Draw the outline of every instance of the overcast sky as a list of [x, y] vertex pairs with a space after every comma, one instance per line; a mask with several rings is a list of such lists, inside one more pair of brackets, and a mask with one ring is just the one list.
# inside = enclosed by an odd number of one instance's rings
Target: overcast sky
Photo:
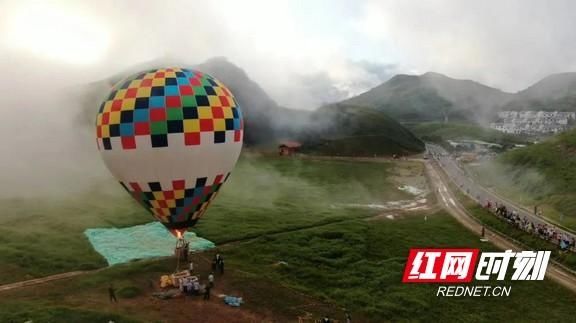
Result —
[[[380, 83], [396, 73], [420, 73], [434, 71], [458, 78], [473, 79], [507, 91], [518, 91], [551, 73], [576, 70], [576, 1], [541, 1], [519, 0], [469, 1], [452, 0], [418, 1], [273, 0], [181, 0], [159, 1], [146, 0], [124, 1], [111, 0], [87, 1], [0, 1], [1, 55], [6, 56], [0, 62], [4, 71], [26, 71], [24, 83], [49, 73], [61, 72], [55, 85], [80, 83], [105, 77], [136, 63], [163, 57], [197, 63], [214, 56], [224, 56], [241, 67], [279, 103], [292, 108], [312, 109], [325, 102], [337, 100], [363, 91]], [[3, 84], [9, 74], [10, 83], [17, 75], [3, 73]]]
[[94, 185], [100, 179], [111, 180], [98, 156], [88, 111], [93, 104], [95, 114], [99, 102], [93, 86], [85, 85], [126, 70], [137, 64], [161, 58], [193, 65], [215, 56], [224, 56], [242, 68], [280, 104], [290, 108], [309, 109], [365, 91], [399, 73], [418, 74], [433, 70], [457, 78], [473, 79], [509, 91], [517, 91], [552, 73], [576, 70], [576, 18], [576, 1], [464, 1], [460, 0], [444, 1], [268, 0], [182, 0], [14, 1], [0, 0], [0, 148], [0, 198], [55, 193], [69, 194]]

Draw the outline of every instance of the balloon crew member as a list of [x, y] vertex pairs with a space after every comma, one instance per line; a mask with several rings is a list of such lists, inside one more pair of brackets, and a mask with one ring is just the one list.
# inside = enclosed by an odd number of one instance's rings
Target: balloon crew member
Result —
[[224, 262], [223, 258], [220, 258], [219, 262], [218, 263], [218, 267], [220, 271], [220, 274], [224, 275]]
[[205, 288], [204, 295], [203, 299], [205, 300], [209, 300], [210, 298], [211, 287], [209, 283]]
[[214, 276], [212, 272], [211, 272], [208, 277], [208, 285], [211, 287], [215, 286], [214, 285]]
[[118, 301], [116, 295], [116, 291], [112, 284], [110, 285], [108, 289], [109, 298], [110, 302], [117, 303], [118, 303]]
[[222, 256], [218, 253], [214, 256], [213, 265], [212, 263], [213, 269], [214, 272], [217, 268], [222, 275], [224, 271], [224, 264]]

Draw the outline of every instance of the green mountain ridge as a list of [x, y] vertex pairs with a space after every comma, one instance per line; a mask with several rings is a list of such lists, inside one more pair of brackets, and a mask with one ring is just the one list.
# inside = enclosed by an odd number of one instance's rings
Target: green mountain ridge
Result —
[[389, 80], [359, 95], [343, 101], [342, 103], [376, 108], [403, 122], [468, 122], [482, 124], [486, 124], [494, 119], [497, 111], [517, 110], [576, 111], [576, 73], [572, 72], [550, 75], [522, 91], [515, 93], [508, 93], [471, 80], [464, 80], [456, 79], [437, 73], [429, 72], [421, 75], [396, 75]]
[[475, 81], [454, 79], [438, 73], [429, 72], [422, 75], [396, 75], [388, 81], [366, 92], [342, 102], [348, 104], [373, 107], [382, 110], [398, 120], [407, 122], [430, 121], [468, 121], [487, 120], [494, 111], [496, 107], [502, 105], [511, 100], [513, 95], [481, 84]]
[[274, 101], [241, 69], [224, 58], [215, 58], [195, 67], [212, 75], [228, 85], [235, 95], [243, 110], [246, 123], [246, 144], [260, 146], [270, 146], [278, 143], [285, 139], [297, 140], [302, 142], [304, 151], [311, 153], [338, 155], [374, 155], [410, 154], [421, 152], [424, 148], [423, 143], [408, 130], [397, 122], [376, 109], [339, 104], [321, 107], [313, 111], [289, 109], [280, 106]]
[[534, 110], [557, 111], [576, 111], [576, 72], [552, 74], [524, 90], [517, 93], [512, 101], [502, 107], [501, 110]]
[[[264, 147], [273, 147], [285, 139], [302, 141], [305, 150], [312, 153], [337, 153], [343, 155], [368, 155], [373, 152], [380, 154], [408, 154], [423, 151], [423, 144], [411, 132], [378, 110], [359, 107], [355, 110], [350, 106], [343, 108], [322, 107], [315, 111], [288, 109], [277, 104], [246, 72], [223, 57], [217, 57], [190, 67], [210, 74], [227, 85], [235, 96], [242, 110], [245, 123], [244, 141], [247, 146]], [[111, 85], [132, 74], [144, 70], [166, 66], [191, 66], [180, 62], [167, 62], [163, 60], [155, 60], [150, 62], [136, 65], [103, 81], [93, 83], [85, 95], [88, 102], [82, 118], [89, 120], [93, 119], [96, 97], [104, 97]], [[329, 145], [332, 150], [326, 150]]]
[[532, 85], [524, 90], [517, 93], [521, 98], [530, 99], [558, 99], [570, 95], [576, 94], [576, 72], [568, 72], [566, 73], [552, 74]]
[[341, 104], [336, 104], [322, 107], [313, 112], [310, 119], [313, 126], [306, 129], [299, 138], [305, 143], [304, 150], [310, 152], [332, 155], [347, 155], [358, 156], [391, 155], [395, 154], [403, 155], [424, 151], [424, 143], [406, 128], [395, 120], [378, 110], [373, 108]]

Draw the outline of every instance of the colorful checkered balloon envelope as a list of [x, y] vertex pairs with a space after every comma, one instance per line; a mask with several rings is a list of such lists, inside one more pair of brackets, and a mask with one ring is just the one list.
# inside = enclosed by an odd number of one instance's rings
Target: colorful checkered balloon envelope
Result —
[[115, 85], [107, 99], [101, 104], [96, 123], [97, 144], [105, 164], [126, 190], [157, 219], [176, 234], [195, 224], [215, 197], [221, 186], [228, 178], [239, 156], [242, 147], [243, 121], [240, 107], [231, 92], [221, 82], [202, 72], [180, 68], [165, 68], [143, 72], [128, 78]]

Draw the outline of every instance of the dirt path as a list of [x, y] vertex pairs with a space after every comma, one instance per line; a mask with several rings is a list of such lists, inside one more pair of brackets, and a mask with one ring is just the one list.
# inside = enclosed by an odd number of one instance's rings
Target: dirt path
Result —
[[[473, 217], [468, 212], [460, 203], [449, 188], [448, 179], [434, 162], [428, 161], [426, 165], [427, 172], [430, 179], [430, 184], [438, 198], [438, 202], [455, 218], [463, 225], [471, 231], [480, 234], [483, 225]], [[566, 270], [556, 264], [550, 262], [547, 271], [546, 276], [552, 280], [562, 285], [576, 294], [576, 277]], [[495, 245], [501, 249], [519, 251], [526, 249], [505, 237], [485, 227], [486, 238]]]
[[0, 285], [0, 292], [15, 289], [36, 285], [64, 279], [70, 278], [89, 273], [98, 271], [102, 269], [90, 271], [79, 271], [67, 272], [59, 274], [29, 280], [23, 281], [2, 285]]

